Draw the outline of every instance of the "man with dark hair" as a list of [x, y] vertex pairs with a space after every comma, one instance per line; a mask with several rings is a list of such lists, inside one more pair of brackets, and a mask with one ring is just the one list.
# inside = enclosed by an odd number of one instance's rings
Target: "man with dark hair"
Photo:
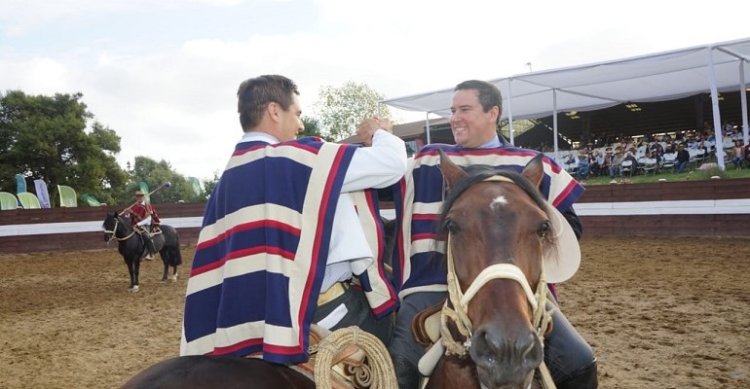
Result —
[[686, 148], [684, 143], [679, 143], [678, 146], [677, 153], [675, 161], [675, 169], [676, 173], [681, 173], [687, 168], [690, 158], [689, 152]]
[[[505, 143], [498, 135], [497, 128], [502, 111], [502, 100], [500, 92], [494, 85], [483, 81], [472, 80], [458, 84], [452, 100], [450, 125], [457, 145], [428, 145], [415, 156], [413, 167], [397, 190], [404, 189], [396, 197], [397, 216], [401, 230], [399, 237], [404, 244], [396, 253], [395, 265], [394, 276], [400, 289], [401, 306], [399, 310], [393, 340], [389, 347], [401, 389], [415, 388], [418, 381], [417, 364], [424, 351], [411, 335], [411, 322], [415, 314], [443, 300], [446, 295], [446, 271], [443, 245], [434, 234], [437, 229], [432, 220], [438, 220], [444, 192], [443, 178], [439, 168], [439, 149], [450, 155], [453, 162], [463, 166], [483, 165], [513, 169], [520, 172], [527, 163], [539, 154], [535, 151], [517, 148]], [[553, 331], [545, 339], [545, 361], [558, 388], [576, 389], [597, 388], [596, 360], [591, 349], [557, 308], [553, 316]], [[552, 160], [544, 157], [544, 176], [540, 190], [545, 199], [562, 213], [578, 238], [582, 230], [581, 223], [571, 206], [584, 190], [569, 174]]]
[[291, 364], [307, 361], [310, 330], [312, 324], [332, 330], [355, 325], [377, 336], [387, 344], [392, 330], [390, 315], [397, 305], [397, 297], [383, 270], [377, 203], [370, 189], [391, 186], [402, 177], [406, 168], [405, 142], [391, 134], [391, 123], [377, 118], [365, 119], [356, 130], [366, 147], [329, 143], [313, 138], [295, 139], [303, 128], [297, 86], [288, 78], [274, 74], [245, 80], [238, 89], [239, 119], [244, 132], [207, 204], [187, 290], [180, 354], [185, 355], [205, 354], [241, 356], [252, 354], [274, 363]]

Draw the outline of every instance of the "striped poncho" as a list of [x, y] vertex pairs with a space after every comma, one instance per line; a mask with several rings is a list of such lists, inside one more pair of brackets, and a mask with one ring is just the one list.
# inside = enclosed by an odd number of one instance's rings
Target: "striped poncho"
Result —
[[[443, 259], [444, 241], [438, 239], [436, 224], [440, 216], [442, 204], [445, 193], [443, 178], [439, 168], [440, 160], [438, 149], [444, 150], [450, 157], [452, 162], [460, 166], [481, 165], [508, 168], [521, 172], [528, 162], [538, 155], [536, 151], [505, 146], [498, 148], [470, 149], [447, 145], [432, 144], [425, 147], [415, 156], [412, 167], [396, 191], [395, 201], [399, 230], [393, 263], [395, 283], [401, 286], [399, 294], [402, 298], [411, 293], [423, 291], [446, 291], [446, 266]], [[541, 184], [540, 191], [550, 204], [562, 211], [568, 210], [583, 192], [583, 188], [563, 169], [552, 160], [545, 157], [543, 161], [545, 175]]]
[[[309, 329], [315, 310], [326, 265], [334, 214], [345, 174], [355, 150], [354, 146], [325, 143], [307, 138], [302, 140], [270, 145], [264, 142], [245, 142], [238, 145], [207, 205], [187, 289], [180, 355], [227, 355], [240, 356], [260, 352], [265, 360], [286, 364], [306, 361]], [[395, 306], [395, 294], [382, 275], [382, 263], [376, 261], [359, 277], [375, 313], [386, 314]], [[367, 207], [367, 195], [350, 194], [363, 201], [368, 211], [377, 212], [377, 206]], [[382, 250], [376, 237], [371, 243], [375, 253]]]

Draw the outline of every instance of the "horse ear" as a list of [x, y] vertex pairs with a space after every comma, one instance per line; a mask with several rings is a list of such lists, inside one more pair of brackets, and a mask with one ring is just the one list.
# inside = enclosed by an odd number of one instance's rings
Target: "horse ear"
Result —
[[449, 188], [453, 187], [460, 181], [467, 176], [467, 173], [462, 169], [451, 161], [447, 154], [442, 150], [438, 150], [440, 157], [440, 168], [442, 173], [445, 178]]
[[539, 154], [526, 164], [522, 172], [522, 176], [531, 182], [537, 189], [540, 185], [544, 176], [543, 161], [543, 155]]

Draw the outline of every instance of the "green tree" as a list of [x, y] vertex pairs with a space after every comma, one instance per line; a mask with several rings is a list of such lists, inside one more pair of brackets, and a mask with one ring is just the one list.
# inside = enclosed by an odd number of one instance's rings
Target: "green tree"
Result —
[[203, 200], [207, 200], [208, 198], [211, 194], [218, 183], [220, 178], [218, 174], [215, 171], [214, 174], [212, 178], [203, 182], [204, 187]]
[[321, 132], [319, 120], [311, 117], [302, 116], [302, 121], [304, 125], [304, 131], [297, 135], [299, 138], [303, 137], [312, 136], [319, 137], [327, 141], [331, 141], [331, 139], [323, 134]]
[[320, 92], [317, 104], [322, 122], [327, 129], [326, 134], [332, 140], [340, 141], [354, 134], [357, 126], [364, 118], [376, 116], [391, 119], [390, 109], [378, 102], [385, 98], [380, 94], [366, 85], [353, 82], [348, 82], [339, 87], [325, 86]]
[[[113, 191], [123, 186], [127, 180], [127, 175], [116, 163], [115, 154], [120, 151], [120, 139], [114, 131], [94, 121], [91, 131], [87, 132], [87, 121], [93, 118], [82, 101], [82, 93], [28, 96], [23, 91], [10, 91], [0, 97], [0, 189], [12, 191], [14, 175], [19, 173], [34, 179], [43, 179], [54, 193], [55, 185], [69, 185], [81, 193], [87, 192], [108, 203], [114, 200]], [[56, 200], [53, 194], [50, 199]]]
[[200, 195], [196, 195], [189, 180], [184, 176], [173, 170], [170, 164], [166, 160], [157, 161], [144, 156], [137, 156], [131, 172], [131, 179], [121, 194], [122, 204], [134, 201], [134, 192], [139, 189], [140, 182], [145, 182], [152, 191], [168, 181], [171, 185], [162, 189], [151, 195], [151, 202], [156, 204], [161, 203], [172, 203], [180, 201], [189, 202], [196, 202], [205, 200], [205, 193]]

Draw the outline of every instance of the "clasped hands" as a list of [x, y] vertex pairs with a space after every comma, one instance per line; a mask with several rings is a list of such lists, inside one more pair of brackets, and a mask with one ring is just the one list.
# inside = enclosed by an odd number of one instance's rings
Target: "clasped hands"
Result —
[[376, 130], [381, 129], [391, 132], [393, 125], [390, 120], [386, 118], [372, 117], [362, 121], [357, 128], [357, 134], [360, 138], [361, 142], [366, 146], [371, 146], [373, 136]]

